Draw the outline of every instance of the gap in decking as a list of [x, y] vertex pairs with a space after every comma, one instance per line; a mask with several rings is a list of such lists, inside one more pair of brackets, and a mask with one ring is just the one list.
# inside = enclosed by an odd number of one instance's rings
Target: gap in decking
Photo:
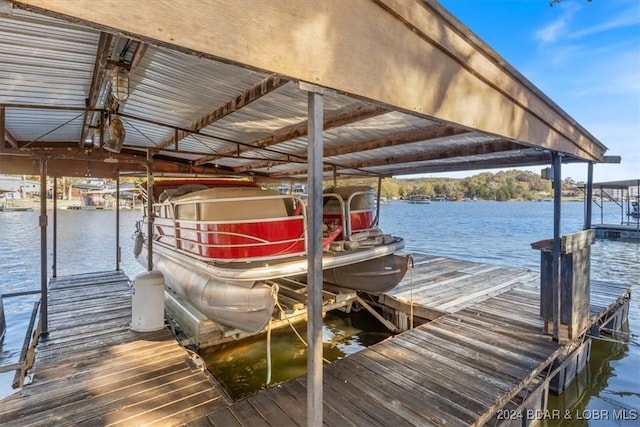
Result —
[[[225, 389], [233, 399], [239, 399], [266, 387], [267, 371], [267, 333], [201, 349], [199, 353], [206, 363], [209, 371]], [[376, 319], [365, 310], [361, 310], [348, 314], [335, 310], [326, 314], [323, 323], [323, 355], [330, 363], [360, 351], [393, 335]], [[291, 327], [287, 326], [271, 332], [271, 382], [269, 387], [305, 374], [307, 369], [307, 347], [294, 332]], [[306, 340], [306, 322], [298, 322], [293, 325], [301, 339]]]

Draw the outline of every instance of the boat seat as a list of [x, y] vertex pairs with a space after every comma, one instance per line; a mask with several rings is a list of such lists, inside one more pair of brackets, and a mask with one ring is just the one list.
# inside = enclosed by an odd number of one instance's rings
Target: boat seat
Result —
[[[235, 188], [210, 188], [176, 197], [171, 199], [176, 203], [176, 219], [211, 221], [238, 221], [254, 219], [282, 218], [289, 216], [283, 198], [248, 200], [240, 200], [244, 197], [267, 196], [279, 195], [278, 191], [247, 187], [237, 187]], [[228, 198], [239, 198], [235, 201], [214, 201], [218, 199], [226, 199]], [[184, 202], [194, 202], [184, 204]]]

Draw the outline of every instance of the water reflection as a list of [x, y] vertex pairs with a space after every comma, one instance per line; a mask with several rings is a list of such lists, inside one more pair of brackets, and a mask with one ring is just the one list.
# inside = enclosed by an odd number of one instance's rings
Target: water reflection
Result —
[[[200, 354], [206, 362], [208, 369], [226, 390], [233, 399], [239, 399], [266, 387], [267, 371], [267, 343], [265, 334], [201, 350]], [[329, 361], [335, 361], [383, 340], [392, 335], [378, 323], [379, 322], [366, 312], [362, 311], [348, 315], [337, 311], [328, 313], [323, 323], [323, 357]], [[279, 383], [306, 374], [307, 354], [307, 347], [290, 328], [286, 327], [272, 332], [271, 343], [271, 385]], [[293, 325], [300, 336], [306, 339], [306, 322]]]

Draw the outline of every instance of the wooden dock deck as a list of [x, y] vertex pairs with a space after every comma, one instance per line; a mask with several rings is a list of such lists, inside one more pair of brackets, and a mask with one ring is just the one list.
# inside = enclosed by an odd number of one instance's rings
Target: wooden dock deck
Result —
[[[499, 425], [507, 419], [500, 419], [499, 409], [516, 407], [523, 395], [538, 395], [538, 401], [545, 401], [539, 390], [553, 373], [553, 362], [567, 356], [575, 347], [554, 342], [550, 336], [542, 333], [543, 327], [539, 307], [539, 272], [428, 256], [417, 256], [413, 277], [407, 277], [399, 287], [380, 299], [395, 300], [404, 310], [409, 302], [401, 299], [411, 295], [415, 312], [437, 314], [436, 319], [324, 367], [324, 423], [329, 426], [448, 425]], [[231, 426], [306, 426], [306, 378], [301, 377], [260, 392], [210, 414], [198, 421], [198, 425]], [[593, 281], [591, 288], [592, 300], [591, 311], [593, 324], [601, 324], [631, 294], [628, 286]]]
[[[388, 309], [407, 312], [411, 306], [416, 316], [434, 315], [432, 320], [324, 367], [324, 424], [329, 426], [448, 425], [500, 425], [499, 411], [504, 408], [517, 408], [525, 395], [544, 401], [555, 362], [567, 356], [575, 347], [555, 343], [543, 330], [539, 306], [539, 272], [417, 254], [415, 268], [395, 290], [378, 298]], [[59, 278], [52, 283], [50, 295], [50, 339], [39, 344], [33, 383], [1, 402], [0, 424], [14, 426], [37, 425], [95, 425], [284, 426], [306, 425], [306, 377], [300, 377], [267, 389], [232, 404], [217, 383], [195, 363], [167, 329], [146, 334], [130, 331], [131, 297], [127, 279], [122, 273], [112, 272]], [[630, 296], [629, 286], [591, 281], [591, 322], [600, 328]]]
[[516, 288], [529, 287], [537, 287], [540, 279], [540, 272], [526, 269], [480, 263], [414, 253], [414, 269], [408, 272], [400, 284], [389, 292], [376, 297], [380, 306], [397, 311], [397, 315], [413, 313], [415, 317], [425, 320], [434, 320], [446, 314], [450, 314]]
[[230, 403], [224, 391], [185, 349], [181, 347], [168, 329], [153, 332], [141, 333], [130, 330], [131, 314], [131, 291], [128, 278], [120, 271], [59, 277], [51, 280], [49, 302], [49, 339], [38, 343], [32, 384], [3, 400], [0, 406], [0, 426], [101, 425], [179, 425], [226, 406]]

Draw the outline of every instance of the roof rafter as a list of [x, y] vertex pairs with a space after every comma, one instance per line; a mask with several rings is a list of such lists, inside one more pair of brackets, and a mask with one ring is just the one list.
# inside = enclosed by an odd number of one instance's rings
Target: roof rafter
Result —
[[450, 172], [472, 170], [512, 167], [520, 167], [542, 165], [549, 165], [551, 161], [551, 154], [546, 151], [540, 151], [539, 154], [532, 155], [526, 158], [519, 157], [507, 158], [501, 159], [499, 162], [493, 159], [451, 162], [442, 162], [432, 165], [426, 165], [401, 168], [391, 171], [391, 175], [404, 175], [426, 173], [431, 173]]
[[[372, 104], [360, 104], [356, 107], [347, 107], [325, 115], [323, 125], [323, 129], [328, 129], [343, 126], [347, 124], [378, 116], [389, 112], [388, 109]], [[276, 130], [272, 135], [258, 139], [249, 144], [256, 148], [264, 148], [296, 138], [306, 136], [308, 131], [307, 122], [309, 121], [305, 120], [299, 123]], [[196, 160], [194, 165], [199, 165], [215, 159], [219, 157], [218, 155], [208, 155]], [[247, 146], [219, 153], [225, 155], [249, 151], [251, 148]]]
[[[92, 79], [88, 94], [86, 100], [86, 106], [91, 107], [96, 105], [101, 94], [107, 82], [107, 77], [106, 66], [114, 45], [116, 37], [109, 33], [101, 32], [97, 48]], [[81, 137], [78, 143], [81, 147], [89, 133], [89, 129], [91, 128], [96, 112], [88, 111], [85, 114]]]
[[[396, 146], [446, 137], [470, 133], [471, 131], [461, 128], [456, 128], [451, 126], [439, 124], [425, 128], [392, 135], [388, 135], [378, 138], [353, 144], [346, 144], [336, 143], [337, 147], [324, 150], [324, 157], [330, 157]], [[269, 161], [253, 163], [240, 167], [234, 168], [234, 171], [239, 172], [267, 167], [274, 161], [286, 161], [286, 157]], [[306, 158], [306, 152], [294, 155], [299, 158]]]
[[[415, 162], [453, 158], [457, 158], [509, 151], [514, 151], [521, 150], [526, 147], [507, 140], [498, 140], [494, 141], [481, 143], [476, 143], [455, 148], [445, 148], [432, 150], [395, 156], [390, 156], [380, 159], [375, 159], [361, 160], [345, 163], [341, 162], [339, 167], [350, 169], [359, 169], [380, 166], [399, 164], [406, 164]], [[290, 175], [295, 175], [304, 172], [305, 168], [296, 170], [273, 174], [272, 176]]]
[[[198, 131], [209, 125], [246, 106], [289, 82], [289, 80], [276, 75], [270, 75], [252, 87], [226, 102], [225, 104], [214, 110], [192, 123], [190, 130]], [[158, 148], [162, 149], [173, 145], [177, 145], [179, 141], [187, 137], [190, 133], [183, 130], [178, 130], [170, 137], [158, 144]]]
[[18, 143], [14, 136], [7, 130], [5, 128], [4, 135], [4, 141], [6, 142], [14, 148], [18, 148]]

